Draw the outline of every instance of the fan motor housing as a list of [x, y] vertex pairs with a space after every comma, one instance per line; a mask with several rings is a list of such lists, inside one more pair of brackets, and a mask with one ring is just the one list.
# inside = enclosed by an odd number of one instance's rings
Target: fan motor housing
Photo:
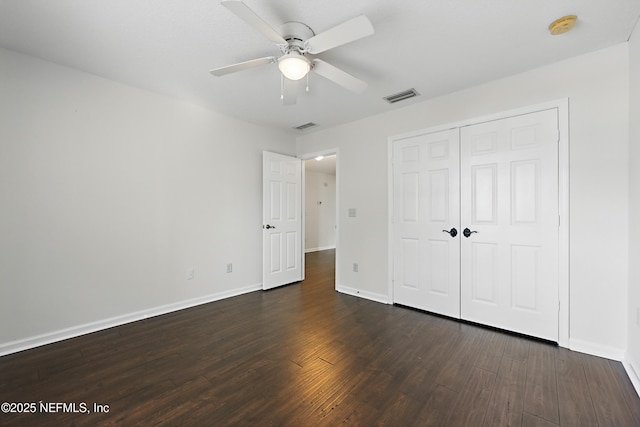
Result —
[[300, 51], [304, 51], [304, 42], [315, 35], [314, 31], [310, 27], [303, 23], [293, 21], [284, 23], [281, 28], [281, 34], [288, 44], [287, 50], [291, 50], [290, 47], [297, 47]]

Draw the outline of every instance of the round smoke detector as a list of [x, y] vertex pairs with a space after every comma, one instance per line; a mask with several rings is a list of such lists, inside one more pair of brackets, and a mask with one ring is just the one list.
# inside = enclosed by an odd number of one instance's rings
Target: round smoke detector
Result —
[[569, 15], [558, 19], [549, 25], [549, 30], [552, 35], [557, 35], [562, 34], [568, 31], [573, 28], [577, 20], [577, 15]]

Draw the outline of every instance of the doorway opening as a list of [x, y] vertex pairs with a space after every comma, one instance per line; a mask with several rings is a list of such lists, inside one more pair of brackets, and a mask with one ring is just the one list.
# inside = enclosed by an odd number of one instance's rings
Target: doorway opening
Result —
[[307, 256], [323, 252], [334, 254], [333, 258], [334, 268], [337, 263], [338, 239], [338, 177], [337, 168], [338, 160], [337, 149], [322, 152], [318, 152], [300, 156], [303, 161], [303, 205], [304, 209], [303, 232], [303, 253]]

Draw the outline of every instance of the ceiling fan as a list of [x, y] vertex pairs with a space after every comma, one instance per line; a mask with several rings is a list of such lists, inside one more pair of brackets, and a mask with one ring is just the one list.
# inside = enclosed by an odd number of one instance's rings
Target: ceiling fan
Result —
[[312, 71], [355, 93], [361, 93], [366, 89], [367, 83], [336, 67], [314, 56], [315, 55], [370, 35], [374, 33], [373, 26], [367, 17], [363, 15], [356, 17], [316, 35], [310, 27], [300, 22], [288, 22], [283, 25], [280, 33], [275, 30], [241, 1], [233, 0], [221, 1], [221, 4], [277, 45], [282, 53], [282, 56], [268, 56], [210, 70], [214, 76], [220, 76], [264, 65], [277, 63], [282, 74], [281, 81], [281, 97], [284, 105], [291, 105], [296, 103], [298, 82]]

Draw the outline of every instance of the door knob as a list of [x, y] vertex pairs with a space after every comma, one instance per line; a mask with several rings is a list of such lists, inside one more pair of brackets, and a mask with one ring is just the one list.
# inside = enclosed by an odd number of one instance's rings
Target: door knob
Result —
[[441, 230], [444, 232], [449, 233], [451, 237], [456, 237], [456, 236], [458, 233], [455, 227], [450, 230]]
[[277, 227], [273, 226], [272, 226], [268, 224], [265, 226], [263, 226], [263, 228], [268, 229], [274, 229]]
[[473, 231], [468, 228], [465, 228], [463, 231], [463, 235], [467, 238], [471, 236], [471, 234], [476, 233], [478, 233], [478, 231], [473, 230]]

